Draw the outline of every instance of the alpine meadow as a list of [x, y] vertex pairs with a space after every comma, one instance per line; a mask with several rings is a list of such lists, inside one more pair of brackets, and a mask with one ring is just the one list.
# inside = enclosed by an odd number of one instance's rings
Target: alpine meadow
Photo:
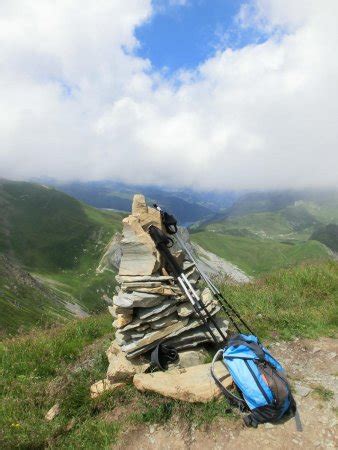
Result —
[[338, 367], [338, 126], [338, 2], [334, 0], [79, 0], [56, 2], [52, 0], [2, 0], [0, 11], [0, 449], [169, 450], [240, 450], [329, 449], [337, 447]]

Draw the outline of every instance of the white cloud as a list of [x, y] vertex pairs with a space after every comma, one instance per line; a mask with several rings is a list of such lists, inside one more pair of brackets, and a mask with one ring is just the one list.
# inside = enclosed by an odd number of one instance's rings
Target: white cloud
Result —
[[263, 44], [218, 52], [194, 71], [177, 74], [177, 79], [168, 81], [152, 70], [149, 61], [132, 56], [132, 51], [138, 44], [134, 35], [135, 27], [149, 19], [152, 13], [151, 0], [49, 1], [2, 0], [0, 8], [0, 176], [11, 177], [49, 176], [64, 179], [93, 179], [108, 178], [137, 182], [185, 185], [207, 188], [247, 188], [338, 185], [338, 62], [336, 46], [338, 39], [338, 3], [334, 0], [258, 0], [242, 8], [238, 20], [242, 27], [259, 27], [271, 33], [271, 38]]

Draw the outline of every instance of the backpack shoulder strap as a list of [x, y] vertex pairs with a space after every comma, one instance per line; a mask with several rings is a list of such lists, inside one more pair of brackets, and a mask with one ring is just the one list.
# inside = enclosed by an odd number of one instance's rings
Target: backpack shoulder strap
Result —
[[239, 397], [235, 395], [224, 386], [222, 382], [218, 379], [215, 373], [214, 367], [215, 363], [219, 358], [223, 351], [221, 348], [215, 355], [212, 361], [211, 366], [211, 373], [212, 377], [217, 385], [220, 389], [224, 396], [228, 399], [230, 403], [236, 405], [242, 412], [246, 407], [246, 402], [242, 399]]

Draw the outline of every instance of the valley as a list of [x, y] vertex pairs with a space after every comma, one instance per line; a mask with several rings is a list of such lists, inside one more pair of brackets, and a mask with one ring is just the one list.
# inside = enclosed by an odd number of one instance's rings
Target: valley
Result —
[[[106, 309], [105, 296], [112, 297], [115, 286], [114, 271], [96, 270], [109, 243], [116, 232], [121, 231], [121, 221], [126, 213], [92, 207], [52, 187], [35, 183], [0, 180], [0, 305], [2, 313], [0, 317], [0, 328], [2, 335], [28, 329], [35, 325], [43, 326], [63, 323], [73, 317], [83, 317]], [[223, 204], [219, 195], [213, 194], [208, 195], [166, 192], [162, 190], [146, 188], [148, 195], [153, 196], [152, 200], [168, 206], [168, 211], [190, 219], [199, 219], [190, 226], [190, 238], [205, 267], [215, 273], [232, 273], [235, 281], [246, 281], [282, 268], [288, 268], [305, 262], [313, 264], [334, 259], [337, 251], [338, 197], [337, 192], [306, 193], [302, 192], [266, 193], [246, 194], [242, 196], [226, 193]], [[120, 194], [130, 201], [131, 187], [128, 193]], [[225, 204], [231, 204], [225, 212], [220, 211]], [[97, 193], [95, 202], [99, 202], [100, 197]], [[184, 197], [177, 201], [176, 194]]]
[[102, 298], [102, 294], [112, 292], [115, 284], [114, 277], [105, 273], [96, 274], [96, 269], [104, 249], [113, 234], [121, 228], [122, 214], [109, 211], [101, 211], [84, 204], [52, 188], [32, 183], [0, 181], [0, 206], [1, 210], [0, 233], [0, 253], [2, 260], [0, 271], [0, 304], [2, 313], [0, 317], [0, 327], [2, 332], [9, 331], [13, 332], [21, 327], [28, 328], [35, 324], [53, 324], [75, 315], [82, 316], [105, 309], [106, 304]]
[[226, 214], [198, 225], [191, 227], [191, 239], [206, 249], [235, 264], [250, 275], [257, 276], [280, 268], [287, 267], [307, 261], [327, 260], [335, 258], [338, 236], [337, 228], [338, 220], [338, 191], [308, 192], [292, 192], [281, 193], [265, 193], [247, 194], [241, 198], [230, 207]]

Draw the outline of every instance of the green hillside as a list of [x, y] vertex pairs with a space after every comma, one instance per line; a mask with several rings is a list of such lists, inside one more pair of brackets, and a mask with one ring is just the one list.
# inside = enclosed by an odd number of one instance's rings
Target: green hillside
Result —
[[237, 265], [249, 274], [256, 275], [283, 267], [288, 267], [306, 260], [327, 259], [332, 257], [329, 248], [333, 250], [332, 246], [336, 240], [335, 231], [331, 228], [338, 224], [338, 191], [312, 191], [288, 191], [247, 194], [241, 198], [223, 215], [192, 229], [192, 240], [208, 250]]
[[10, 262], [4, 255], [0, 255], [0, 335], [5, 332], [13, 333], [19, 328], [23, 330], [29, 328], [33, 325], [50, 323], [50, 324], [62, 322], [72, 317], [71, 308], [77, 307], [75, 300], [69, 295], [63, 292], [52, 289], [35, 279], [27, 272]]
[[[28, 272], [37, 283], [29, 286], [25, 283], [21, 286], [26, 295], [17, 295], [15, 290], [5, 287], [11, 285], [16, 286], [16, 282], [11, 279], [16, 270], [7, 271], [6, 276], [0, 276], [0, 300], [9, 307], [14, 308], [12, 320], [0, 322], [0, 326], [5, 326], [9, 329], [29, 323], [34, 323], [44, 317], [58, 321], [54, 313], [69, 317], [69, 310], [63, 306], [65, 302], [76, 303], [86, 312], [101, 310], [105, 305], [102, 299], [102, 293], [111, 293], [114, 285], [113, 276], [105, 274], [96, 275], [95, 271], [104, 248], [114, 232], [121, 229], [122, 214], [106, 211], [101, 211], [83, 204], [67, 195], [56, 190], [38, 184], [22, 182], [0, 181], [0, 206], [1, 210], [0, 227], [0, 254], [5, 255], [14, 268]], [[42, 286], [47, 290], [43, 292], [37, 286]], [[38, 307], [44, 302], [45, 309]], [[47, 304], [54, 307], [47, 308]]]
[[241, 216], [252, 213], [261, 212], [274, 212], [279, 211], [291, 206], [303, 207], [309, 213], [320, 221], [328, 223], [338, 221], [338, 213], [337, 209], [338, 203], [338, 189], [307, 189], [305, 190], [287, 190], [279, 191], [257, 192], [246, 194], [239, 198], [227, 212], [227, 216]]
[[[123, 432], [136, 425], [159, 423], [164, 424], [172, 419], [184, 425], [197, 425], [207, 424], [220, 417], [230, 421], [234, 418], [224, 397], [217, 401], [194, 404], [172, 400], [152, 393], [139, 393], [131, 383], [112, 393], [108, 392], [93, 401], [89, 396], [89, 389], [91, 384], [105, 377], [108, 363], [105, 353], [113, 337], [111, 317], [106, 314], [70, 322], [62, 327], [46, 330], [33, 330], [28, 334], [0, 341], [0, 448], [9, 449], [15, 448], [28, 449], [48, 448], [67, 449], [108, 449], [117, 443], [123, 446]], [[296, 337], [316, 338], [322, 336], [337, 336], [338, 262], [329, 262], [317, 265], [308, 265], [276, 272], [264, 278], [245, 285], [224, 285], [221, 290], [267, 345], [273, 339], [286, 339]], [[57, 402], [60, 406], [60, 413], [49, 423], [44, 418], [46, 412]]]
[[281, 268], [289, 267], [307, 260], [322, 260], [329, 259], [328, 249], [322, 244], [315, 241], [293, 244], [287, 244], [271, 240], [229, 235], [213, 232], [203, 231], [191, 234], [191, 239], [205, 249], [233, 263], [250, 275], [255, 276]]
[[323, 226], [319, 228], [312, 234], [311, 238], [323, 243], [333, 251], [338, 253], [338, 225], [332, 223], [325, 226]]

